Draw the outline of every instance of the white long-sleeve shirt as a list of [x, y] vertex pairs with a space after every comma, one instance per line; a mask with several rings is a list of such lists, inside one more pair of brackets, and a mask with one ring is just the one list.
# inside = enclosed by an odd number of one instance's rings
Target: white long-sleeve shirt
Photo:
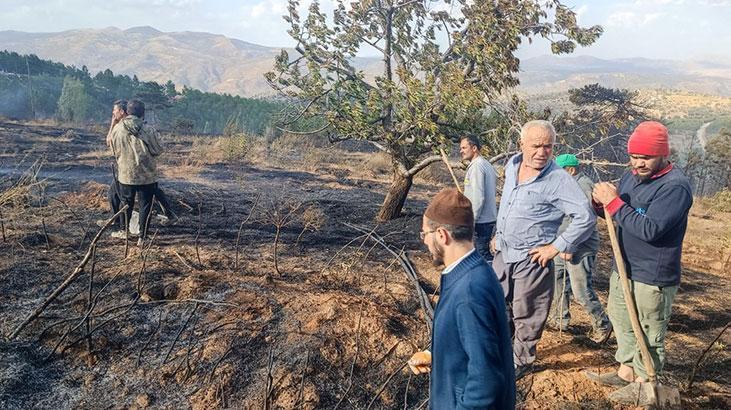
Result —
[[492, 165], [483, 156], [478, 156], [469, 163], [464, 180], [464, 195], [471, 201], [475, 223], [491, 223], [496, 221], [497, 210], [496, 205], [496, 173]]

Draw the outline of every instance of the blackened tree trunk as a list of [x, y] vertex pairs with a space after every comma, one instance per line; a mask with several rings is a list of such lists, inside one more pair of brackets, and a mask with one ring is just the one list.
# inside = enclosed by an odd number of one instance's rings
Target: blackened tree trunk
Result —
[[377, 216], [377, 220], [381, 222], [392, 220], [400, 216], [404, 204], [413, 182], [413, 176], [400, 170], [398, 166], [395, 166], [392, 183]]

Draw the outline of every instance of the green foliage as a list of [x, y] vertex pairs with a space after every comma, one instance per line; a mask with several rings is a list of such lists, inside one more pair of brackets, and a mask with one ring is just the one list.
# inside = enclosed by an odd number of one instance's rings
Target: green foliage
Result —
[[[275, 59], [274, 69], [265, 75], [272, 87], [305, 104], [281, 123], [289, 124], [301, 118], [318, 118], [325, 122], [323, 127], [308, 131], [325, 133], [332, 141], [355, 139], [371, 141], [391, 156], [400, 178], [410, 179], [430, 162], [424, 160], [465, 134], [477, 134], [486, 124], [485, 103], [502, 116], [492, 133], [515, 129], [525, 111], [508, 113], [505, 109], [525, 107], [516, 97], [503, 106], [503, 98], [518, 82], [519, 61], [515, 54], [522, 41], [544, 38], [551, 42], [555, 53], [571, 52], [577, 45], [590, 45], [603, 32], [601, 27], [582, 28], [577, 25], [575, 13], [559, 1], [513, 0], [438, 0], [429, 2], [402, 0], [338, 2], [330, 23], [316, 1], [312, 2], [306, 15], [299, 16], [299, 0], [289, 0], [288, 13], [284, 18], [290, 25], [289, 33], [295, 41], [295, 57], [285, 50]], [[381, 72], [372, 80], [366, 80], [364, 72], [355, 69], [351, 60], [366, 47], [377, 51], [382, 57]], [[404, 199], [398, 198], [395, 206], [400, 209]], [[503, 134], [496, 139], [504, 140], [508, 137]], [[391, 199], [387, 196], [383, 210]], [[408, 189], [411, 183], [401, 184]]]
[[[619, 163], [625, 163], [628, 159], [626, 153], [626, 138], [638, 123], [649, 118], [648, 107], [639, 99], [639, 93], [621, 89], [606, 88], [597, 84], [592, 84], [579, 88], [569, 90], [569, 101], [574, 105], [573, 109], [560, 114], [552, 120], [559, 135], [560, 151], [576, 154], [581, 159], [589, 159]], [[617, 173], [622, 169], [615, 169]]]
[[73, 69], [62, 64], [46, 60], [42, 60], [33, 54], [27, 55], [21, 55], [16, 52], [9, 52], [8, 50], [0, 52], [0, 71], [11, 73], [29, 75], [38, 75], [45, 74], [60, 77], [70, 74], [70, 71], [82, 71]]
[[89, 119], [92, 111], [93, 101], [91, 96], [87, 93], [85, 84], [81, 80], [68, 76], [64, 79], [62, 91], [58, 101], [58, 115], [62, 120], [70, 122], [82, 122]]
[[50, 76], [45, 74], [32, 77], [30, 82], [27, 77], [13, 74], [0, 75], [0, 114], [13, 118], [49, 117], [54, 116], [57, 110], [57, 104], [63, 83], [63, 78]]
[[[0, 115], [21, 119], [58, 117], [64, 120], [107, 122], [109, 117], [113, 100], [137, 98], [145, 102], [147, 120], [155, 123], [160, 128], [180, 129], [186, 132], [221, 133], [231, 118], [239, 130], [254, 133], [261, 133], [270, 125], [272, 116], [281, 109], [281, 104], [270, 101], [251, 99], [223, 94], [208, 93], [184, 87], [179, 93], [171, 80], [164, 84], [140, 81], [136, 76], [116, 75], [108, 69], [91, 76], [86, 68], [79, 69], [50, 61], [42, 60], [33, 55], [23, 55], [5, 51], [0, 53], [0, 84]], [[57, 107], [64, 85], [68, 81], [69, 88], [62, 107]], [[71, 110], [71, 96], [83, 103], [80, 109]]]
[[192, 133], [195, 127], [195, 123], [191, 120], [187, 118], [182, 118], [178, 117], [173, 120], [172, 125], [172, 130], [178, 133], [187, 134]]
[[[291, 26], [289, 33], [297, 43], [295, 49], [298, 55], [293, 60], [284, 49], [267, 77], [272, 86], [288, 95], [308, 102], [296, 116], [321, 118], [327, 122], [324, 130], [333, 140], [352, 139], [370, 140], [382, 146], [407, 170], [422, 156], [430, 154], [446, 141], [456, 139], [484, 124], [485, 103], [496, 103], [502, 94], [518, 84], [519, 59], [514, 54], [522, 41], [542, 36], [552, 42], [556, 53], [571, 52], [576, 45], [589, 45], [602, 33], [601, 27], [581, 28], [576, 23], [575, 13], [558, 1], [468, 1], [464, 0], [427, 2], [401, 1], [358, 1], [348, 4], [338, 2], [331, 25], [315, 0], [304, 17], [298, 14], [299, 1], [290, 0], [286, 20]], [[358, 51], [370, 47], [383, 54], [383, 70], [370, 82], [350, 62]], [[451, 13], [439, 10], [441, 5], [455, 11]], [[551, 20], [547, 14], [550, 9], [555, 17]]]
[[254, 140], [248, 135], [244, 133], [236, 133], [234, 134], [226, 135], [220, 138], [219, 141], [223, 154], [224, 158], [227, 162], [241, 162], [245, 160], [251, 151], [253, 142]]
[[165, 124], [172, 124], [176, 119], [183, 118], [193, 122], [195, 132], [210, 133], [222, 133], [227, 124], [232, 123], [241, 131], [256, 134], [261, 134], [271, 122], [273, 115], [281, 110], [281, 104], [265, 100], [252, 99], [224, 94], [209, 93], [185, 87], [173, 101], [171, 107], [162, 110], [158, 116], [158, 122]]
[[237, 120], [233, 117], [227, 121], [225, 128], [224, 126], [223, 134], [225, 137], [229, 137], [237, 134], [241, 131], [240, 130]]
[[720, 133], [710, 138], [704, 148], [699, 147], [689, 152], [685, 160], [684, 169], [693, 182], [695, 189], [695, 193], [701, 196], [709, 195], [713, 195], [724, 190], [728, 191], [731, 186], [731, 131], [723, 128]]

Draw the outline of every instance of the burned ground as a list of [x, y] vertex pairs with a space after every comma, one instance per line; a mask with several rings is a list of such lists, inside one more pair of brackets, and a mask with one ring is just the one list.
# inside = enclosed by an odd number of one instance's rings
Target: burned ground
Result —
[[[215, 138], [170, 137], [164, 159], [162, 184], [181, 220], [174, 226], [161, 226], [153, 218], [150, 237], [143, 248], [130, 245], [125, 257], [125, 243], [103, 234], [83, 274], [14, 340], [0, 340], [0, 408], [114, 407], [245, 408], [420, 408], [428, 397], [428, 378], [410, 376], [403, 367], [409, 356], [429, 343], [428, 329], [414, 287], [391, 254], [353, 226], [379, 234], [397, 252], [403, 249], [416, 267], [421, 287], [436, 301], [439, 275], [419, 241], [420, 215], [428, 199], [441, 185], [416, 183], [401, 219], [376, 226], [373, 220], [389, 181], [364, 166], [372, 155], [351, 150], [305, 145], [306, 153], [292, 146], [278, 152], [254, 150], [244, 162], [224, 161], [209, 151], [216, 148]], [[99, 229], [94, 221], [110, 217], [105, 198], [111, 163], [98, 133], [0, 122], [0, 192], [7, 192], [25, 174], [34, 173], [2, 206], [3, 236], [0, 240], [0, 331], [5, 337], [74, 270], [84, 256]], [[720, 239], [731, 218], [727, 213], [692, 219], [683, 284], [677, 297], [668, 340], [669, 361], [663, 381], [683, 388], [699, 355], [731, 318], [726, 302], [729, 279], [711, 238]], [[539, 347], [539, 371], [518, 383], [521, 408], [613, 408], [605, 397], [610, 390], [584, 380], [583, 369], [609, 371], [613, 365], [613, 345], [595, 346], [583, 335], [591, 329], [586, 314], [572, 304], [574, 327], [568, 332], [546, 331]], [[692, 389], [683, 392], [684, 408], [722, 408], [730, 406], [728, 335], [709, 351], [710, 359], [699, 366]], [[596, 283], [603, 301], [606, 297], [609, 252], [602, 251]], [[273, 252], [278, 223], [280, 228], [277, 271]], [[289, 222], [280, 219], [291, 212]]]

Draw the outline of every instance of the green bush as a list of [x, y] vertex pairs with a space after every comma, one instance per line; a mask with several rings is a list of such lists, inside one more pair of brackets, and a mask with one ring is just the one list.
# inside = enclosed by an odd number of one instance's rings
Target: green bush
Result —
[[253, 139], [248, 134], [242, 133], [238, 133], [222, 137], [219, 140], [220, 146], [222, 150], [224, 159], [228, 162], [242, 162], [246, 160], [251, 151], [253, 143]]

